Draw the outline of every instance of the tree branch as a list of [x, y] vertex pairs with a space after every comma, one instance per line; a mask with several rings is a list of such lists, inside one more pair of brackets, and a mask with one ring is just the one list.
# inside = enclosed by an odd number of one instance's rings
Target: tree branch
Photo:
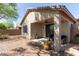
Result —
[[0, 16], [0, 20], [3, 18], [5, 18], [5, 16]]

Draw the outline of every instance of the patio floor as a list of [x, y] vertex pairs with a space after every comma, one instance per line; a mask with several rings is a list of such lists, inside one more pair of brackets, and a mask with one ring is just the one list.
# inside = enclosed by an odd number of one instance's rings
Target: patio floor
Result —
[[79, 44], [70, 44], [68, 48], [68, 50], [66, 50], [66, 52], [75, 56], [79, 56]]

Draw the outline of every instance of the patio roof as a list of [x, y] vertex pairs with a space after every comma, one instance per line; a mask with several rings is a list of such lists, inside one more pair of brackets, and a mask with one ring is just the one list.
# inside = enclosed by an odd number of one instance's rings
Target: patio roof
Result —
[[24, 21], [26, 17], [30, 12], [39, 11], [48, 11], [46, 10], [54, 11], [58, 11], [62, 12], [67, 15], [70, 19], [70, 21], [74, 22], [75, 24], [76, 22], [76, 21], [74, 17], [66, 7], [67, 6], [61, 5], [57, 6], [47, 6], [39, 7], [31, 8], [27, 9], [27, 10], [24, 17], [23, 18], [20, 24], [21, 26]]

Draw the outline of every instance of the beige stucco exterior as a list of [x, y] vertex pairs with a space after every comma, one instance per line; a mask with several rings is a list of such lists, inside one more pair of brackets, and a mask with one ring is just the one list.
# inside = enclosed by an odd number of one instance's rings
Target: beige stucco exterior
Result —
[[[54, 21], [54, 18], [56, 13], [57, 15], [61, 15], [58, 12], [53, 12], [52, 13], [48, 11], [48, 12], [31, 12], [31, 13], [29, 13], [29, 15], [25, 18], [25, 21], [23, 22], [22, 27], [23, 25], [27, 25], [28, 28], [28, 33], [23, 33], [23, 31], [22, 32], [23, 35], [25, 35], [27, 38], [31, 39], [31, 38], [34, 38], [35, 34], [37, 33], [37, 34], [40, 34], [41, 35], [41, 37], [45, 37], [44, 31], [45, 32], [44, 26], [45, 27], [45, 23], [44, 22], [45, 20], [49, 19], [50, 24], [51, 23], [50, 20], [53, 20]], [[65, 34], [64, 35], [67, 35], [69, 38], [70, 39], [70, 25], [71, 25], [71, 22], [67, 21], [66, 22], [61, 22], [61, 27], [62, 29], [61, 29], [61, 35]], [[64, 20], [66, 20], [66, 19], [61, 18], [61, 21], [62, 19]], [[61, 16], [59, 16], [60, 18]], [[68, 19], [67, 20], [68, 20]], [[54, 23], [54, 22], [53, 23]]]
[[[46, 12], [48, 13], [44, 12], [33, 12], [29, 13], [29, 14], [25, 19], [24, 24], [23, 22], [22, 27], [23, 25], [27, 25], [28, 29], [28, 32], [27, 30], [28, 33], [23, 33], [23, 32], [22, 30], [22, 34], [26, 36], [27, 38], [32, 39], [33, 38], [34, 39], [36, 35], [36, 34], [40, 36], [41, 37], [45, 37], [45, 25], [44, 21], [50, 19], [49, 23], [47, 24], [52, 23], [54, 23], [54, 20], [55, 14], [60, 15], [58, 12], [53, 12], [52, 10], [52, 13], [48, 11]], [[60, 24], [61, 28], [61, 35], [67, 35], [68, 37], [68, 41], [70, 38], [70, 28], [71, 22], [70, 21], [66, 21], [66, 22], [61, 22], [61, 26]], [[62, 21], [65, 20], [67, 19], [65, 18], [66, 19], [61, 18]], [[47, 18], [47, 16], [48, 16], [48, 17]], [[59, 15], [59, 17], [60, 17], [60, 16]], [[52, 21], [52, 22], [51, 23], [51, 21]]]
[[70, 34], [71, 24], [67, 22], [66, 23], [62, 23], [61, 25], [62, 29], [61, 30], [61, 34], [64, 35], [68, 36], [68, 43], [70, 40]]
[[[76, 35], [79, 35], [79, 20], [78, 21], [76, 21], [76, 23], [75, 24], [72, 24], [72, 26], [71, 26], [71, 41], [74, 42]], [[77, 20], [77, 19], [76, 19]]]

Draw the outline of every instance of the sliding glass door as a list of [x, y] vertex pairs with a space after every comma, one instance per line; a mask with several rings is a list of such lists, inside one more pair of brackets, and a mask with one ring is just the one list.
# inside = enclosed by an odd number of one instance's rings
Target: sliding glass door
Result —
[[46, 37], [51, 37], [49, 36], [54, 35], [54, 24], [46, 24]]

